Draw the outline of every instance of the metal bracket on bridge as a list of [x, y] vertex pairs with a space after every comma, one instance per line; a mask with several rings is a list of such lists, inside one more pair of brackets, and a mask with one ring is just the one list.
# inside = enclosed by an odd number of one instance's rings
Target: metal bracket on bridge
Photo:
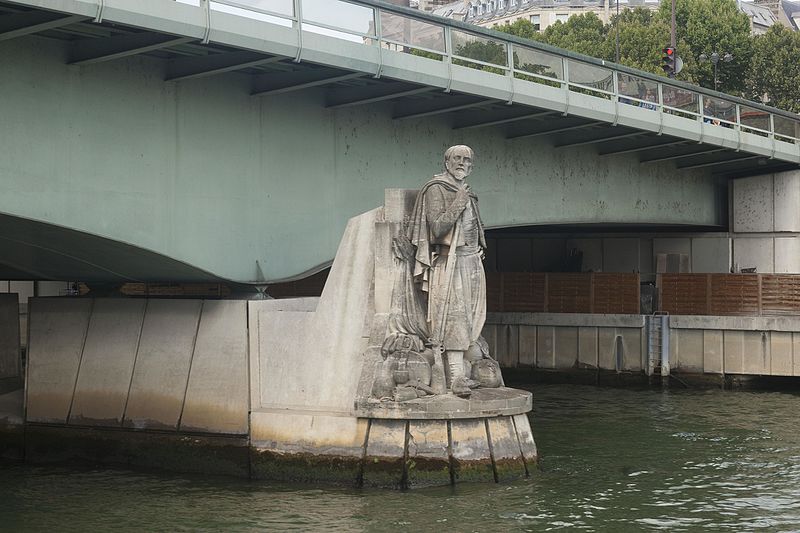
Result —
[[774, 116], [771, 112], [769, 115], [769, 124], [771, 144], [772, 145], [770, 159], [774, 159], [777, 148], [776, 145], [775, 133]]
[[105, 0], [99, 0], [96, 15], [94, 19], [93, 20], [94, 23], [98, 23], [98, 24], [103, 22], [103, 14], [105, 6]]
[[515, 95], [514, 70], [514, 52], [512, 47], [510, 43], [506, 45], [507, 51], [507, 60], [509, 72], [508, 76], [509, 80], [509, 97], [505, 104], [509, 105], [513, 105]]
[[736, 119], [735, 130], [737, 133], [737, 146], [734, 152], [740, 152], [742, 144], [741, 127], [741, 114], [740, 105], [736, 104], [735, 108], [736, 112]]
[[211, 4], [210, 0], [201, 0], [201, 5], [204, 9], [205, 15], [205, 27], [203, 37], [201, 41], [202, 44], [208, 44], [209, 42], [211, 27]]
[[446, 49], [445, 58], [447, 63], [448, 71], [448, 76], [446, 88], [444, 90], [445, 93], [450, 93], [452, 85], [453, 78], [452, 59], [453, 48], [452, 43], [452, 34], [450, 26], [445, 26], [444, 30], [445, 32], [445, 45]]
[[617, 126], [619, 118], [619, 101], [620, 97], [619, 92], [618, 75], [614, 74], [612, 79], [614, 98], [614, 118], [612, 122], [612, 126]]
[[373, 14], [376, 33], [376, 39], [378, 50], [378, 57], [377, 68], [373, 78], [376, 79], [380, 79], [382, 75], [383, 67], [382, 27], [381, 20], [381, 14], [380, 10], [375, 10]]
[[569, 97], [570, 92], [569, 83], [569, 61], [565, 59], [562, 59], [562, 67], [564, 79], [565, 95], [565, 108], [563, 112], [562, 116], [568, 116], [569, 106], [570, 106]]
[[293, 61], [296, 63], [300, 63], [303, 50], [302, 21], [302, 0], [294, 0], [294, 16], [296, 20], [297, 26], [297, 33], [298, 45], [297, 52]]

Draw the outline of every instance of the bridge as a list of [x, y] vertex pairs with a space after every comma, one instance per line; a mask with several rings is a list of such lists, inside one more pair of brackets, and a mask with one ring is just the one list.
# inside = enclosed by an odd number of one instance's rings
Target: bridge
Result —
[[473, 180], [488, 228], [546, 225], [657, 226], [727, 229], [728, 180], [800, 168], [800, 118], [784, 111], [555, 48], [373, 0], [180, 1], [168, 0], [0, 0], [0, 115], [3, 119], [0, 135], [0, 237], [5, 251], [0, 259], [0, 279], [78, 279], [90, 281], [228, 281], [250, 284], [300, 278], [329, 265], [348, 218], [381, 205], [385, 187], [416, 188], [441, 166], [442, 149], [455, 142], [472, 145], [478, 156]]

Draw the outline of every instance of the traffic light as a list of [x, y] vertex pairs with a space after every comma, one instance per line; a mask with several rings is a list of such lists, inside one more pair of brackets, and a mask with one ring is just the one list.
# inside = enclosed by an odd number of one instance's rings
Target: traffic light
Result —
[[677, 61], [676, 51], [674, 47], [666, 47], [662, 49], [662, 60], [663, 64], [662, 67], [668, 77], [673, 78], [677, 74], [677, 70], [676, 59]]

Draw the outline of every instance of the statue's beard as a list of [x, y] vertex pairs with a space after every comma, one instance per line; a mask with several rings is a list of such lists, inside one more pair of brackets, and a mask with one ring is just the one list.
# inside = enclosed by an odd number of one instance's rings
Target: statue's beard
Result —
[[459, 169], [454, 169], [450, 171], [454, 178], [455, 178], [460, 181], [464, 180], [469, 174], [467, 171]]

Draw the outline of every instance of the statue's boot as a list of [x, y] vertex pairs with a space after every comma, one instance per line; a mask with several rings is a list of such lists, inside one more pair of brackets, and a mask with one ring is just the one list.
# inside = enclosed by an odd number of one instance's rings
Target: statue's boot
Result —
[[471, 393], [470, 383], [472, 380], [468, 379], [465, 374], [464, 355], [464, 351], [457, 351], [451, 350], [447, 352], [447, 359], [450, 382], [450, 388], [454, 395], [462, 397], [468, 397]]

